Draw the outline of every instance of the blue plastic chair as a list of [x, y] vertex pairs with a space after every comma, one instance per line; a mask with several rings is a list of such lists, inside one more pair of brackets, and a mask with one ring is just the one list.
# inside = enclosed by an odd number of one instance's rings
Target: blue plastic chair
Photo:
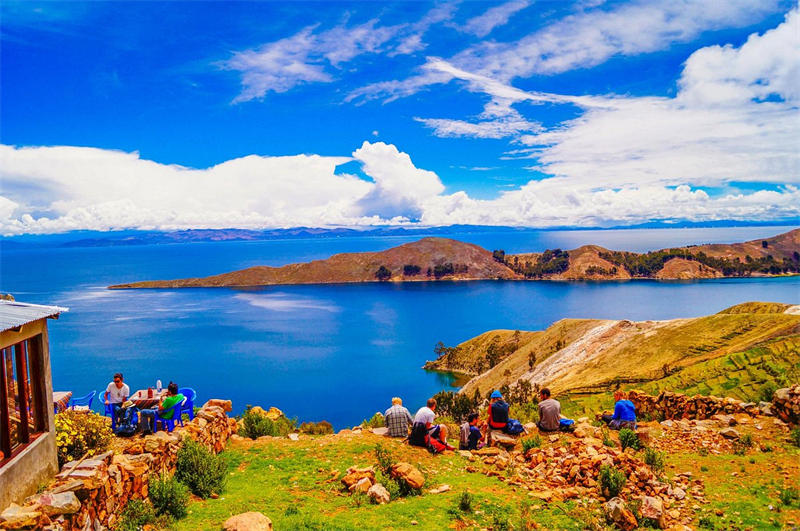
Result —
[[185, 397], [184, 400], [171, 407], [168, 411], [172, 411], [172, 418], [163, 418], [156, 409], [154, 424], [154, 433], [158, 431], [158, 424], [160, 420], [162, 422], [166, 431], [170, 432], [174, 430], [176, 422], [183, 426], [183, 421], [181, 415], [181, 410], [187, 400]]
[[92, 403], [94, 398], [96, 394], [96, 391], [93, 391], [88, 394], [82, 397], [72, 398], [69, 403], [69, 408], [74, 410], [76, 406], [86, 406], [88, 410], [91, 410]]
[[188, 414], [190, 420], [194, 419], [194, 402], [196, 398], [196, 392], [191, 388], [180, 388], [178, 392], [186, 397], [185, 404], [181, 410], [181, 414]]

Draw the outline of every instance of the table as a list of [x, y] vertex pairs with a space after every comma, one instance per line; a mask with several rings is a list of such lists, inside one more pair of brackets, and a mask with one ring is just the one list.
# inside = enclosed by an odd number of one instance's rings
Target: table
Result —
[[138, 409], [149, 409], [157, 406], [161, 398], [167, 395], [167, 390], [163, 388], [160, 394], [154, 389], [152, 391], [152, 397], [149, 397], [147, 389], [137, 391], [129, 398]]
[[70, 400], [72, 396], [72, 392], [68, 391], [61, 391], [63, 392], [53, 391], [53, 403], [55, 412], [58, 413], [65, 411], [68, 408]]

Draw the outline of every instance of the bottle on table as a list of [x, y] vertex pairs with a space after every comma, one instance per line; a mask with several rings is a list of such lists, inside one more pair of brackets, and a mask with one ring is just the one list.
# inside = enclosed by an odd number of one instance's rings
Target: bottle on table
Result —
[[148, 387], [148, 398], [152, 398], [153, 396], [153, 389], [152, 387]]
[[158, 379], [156, 383], [156, 385], [157, 393], [160, 395], [162, 391], [162, 384], [160, 379]]

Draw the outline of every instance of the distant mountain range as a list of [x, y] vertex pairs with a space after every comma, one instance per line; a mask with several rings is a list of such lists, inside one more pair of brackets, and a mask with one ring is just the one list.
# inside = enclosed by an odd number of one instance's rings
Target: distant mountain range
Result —
[[46, 235], [25, 235], [0, 238], [0, 245], [7, 249], [31, 247], [93, 247], [124, 246], [229, 241], [259, 241], [289, 239], [395, 236], [420, 236], [492, 231], [497, 232], [522, 232], [536, 230], [548, 231], [581, 230], [610, 230], [635, 229], [740, 227], [788, 225], [800, 225], [800, 218], [785, 221], [781, 223], [720, 221], [706, 222], [672, 222], [658, 221], [626, 226], [600, 227], [581, 227], [569, 226], [541, 228], [496, 226], [456, 225], [437, 227], [411, 227], [391, 226], [360, 228], [323, 228], [303, 227], [259, 230], [230, 228], [224, 229], [194, 229], [175, 231], [151, 231], [129, 230], [103, 232], [99, 231], [75, 231], [66, 233]]
[[678, 279], [714, 278], [718, 277], [793, 274], [800, 272], [800, 228], [774, 237], [734, 244], [713, 244], [666, 249], [647, 253], [637, 253], [613, 251], [594, 245], [583, 246], [573, 250], [550, 249], [542, 252], [507, 255], [501, 250], [488, 251], [476, 245], [445, 238], [429, 237], [379, 252], [341, 253], [324, 260], [286, 265], [281, 267], [259, 266], [202, 278], [146, 281], [114, 285], [111, 289], [206, 287], [244, 287], [276, 285], [376, 282], [384, 281], [467, 280], [501, 279], [506, 280], [540, 279], [553, 280], [625, 280], [635, 278]]

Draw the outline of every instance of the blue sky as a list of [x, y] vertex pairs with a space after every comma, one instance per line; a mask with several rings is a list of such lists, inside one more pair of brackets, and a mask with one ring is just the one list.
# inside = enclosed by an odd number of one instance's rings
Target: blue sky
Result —
[[0, 231], [9, 234], [133, 228], [352, 226], [387, 224], [613, 225], [654, 220], [782, 220], [800, 217], [800, 113], [800, 49], [797, 4], [773, 0], [634, 2], [511, 0], [507, 2], [3, 2], [1, 23], [0, 162]]

